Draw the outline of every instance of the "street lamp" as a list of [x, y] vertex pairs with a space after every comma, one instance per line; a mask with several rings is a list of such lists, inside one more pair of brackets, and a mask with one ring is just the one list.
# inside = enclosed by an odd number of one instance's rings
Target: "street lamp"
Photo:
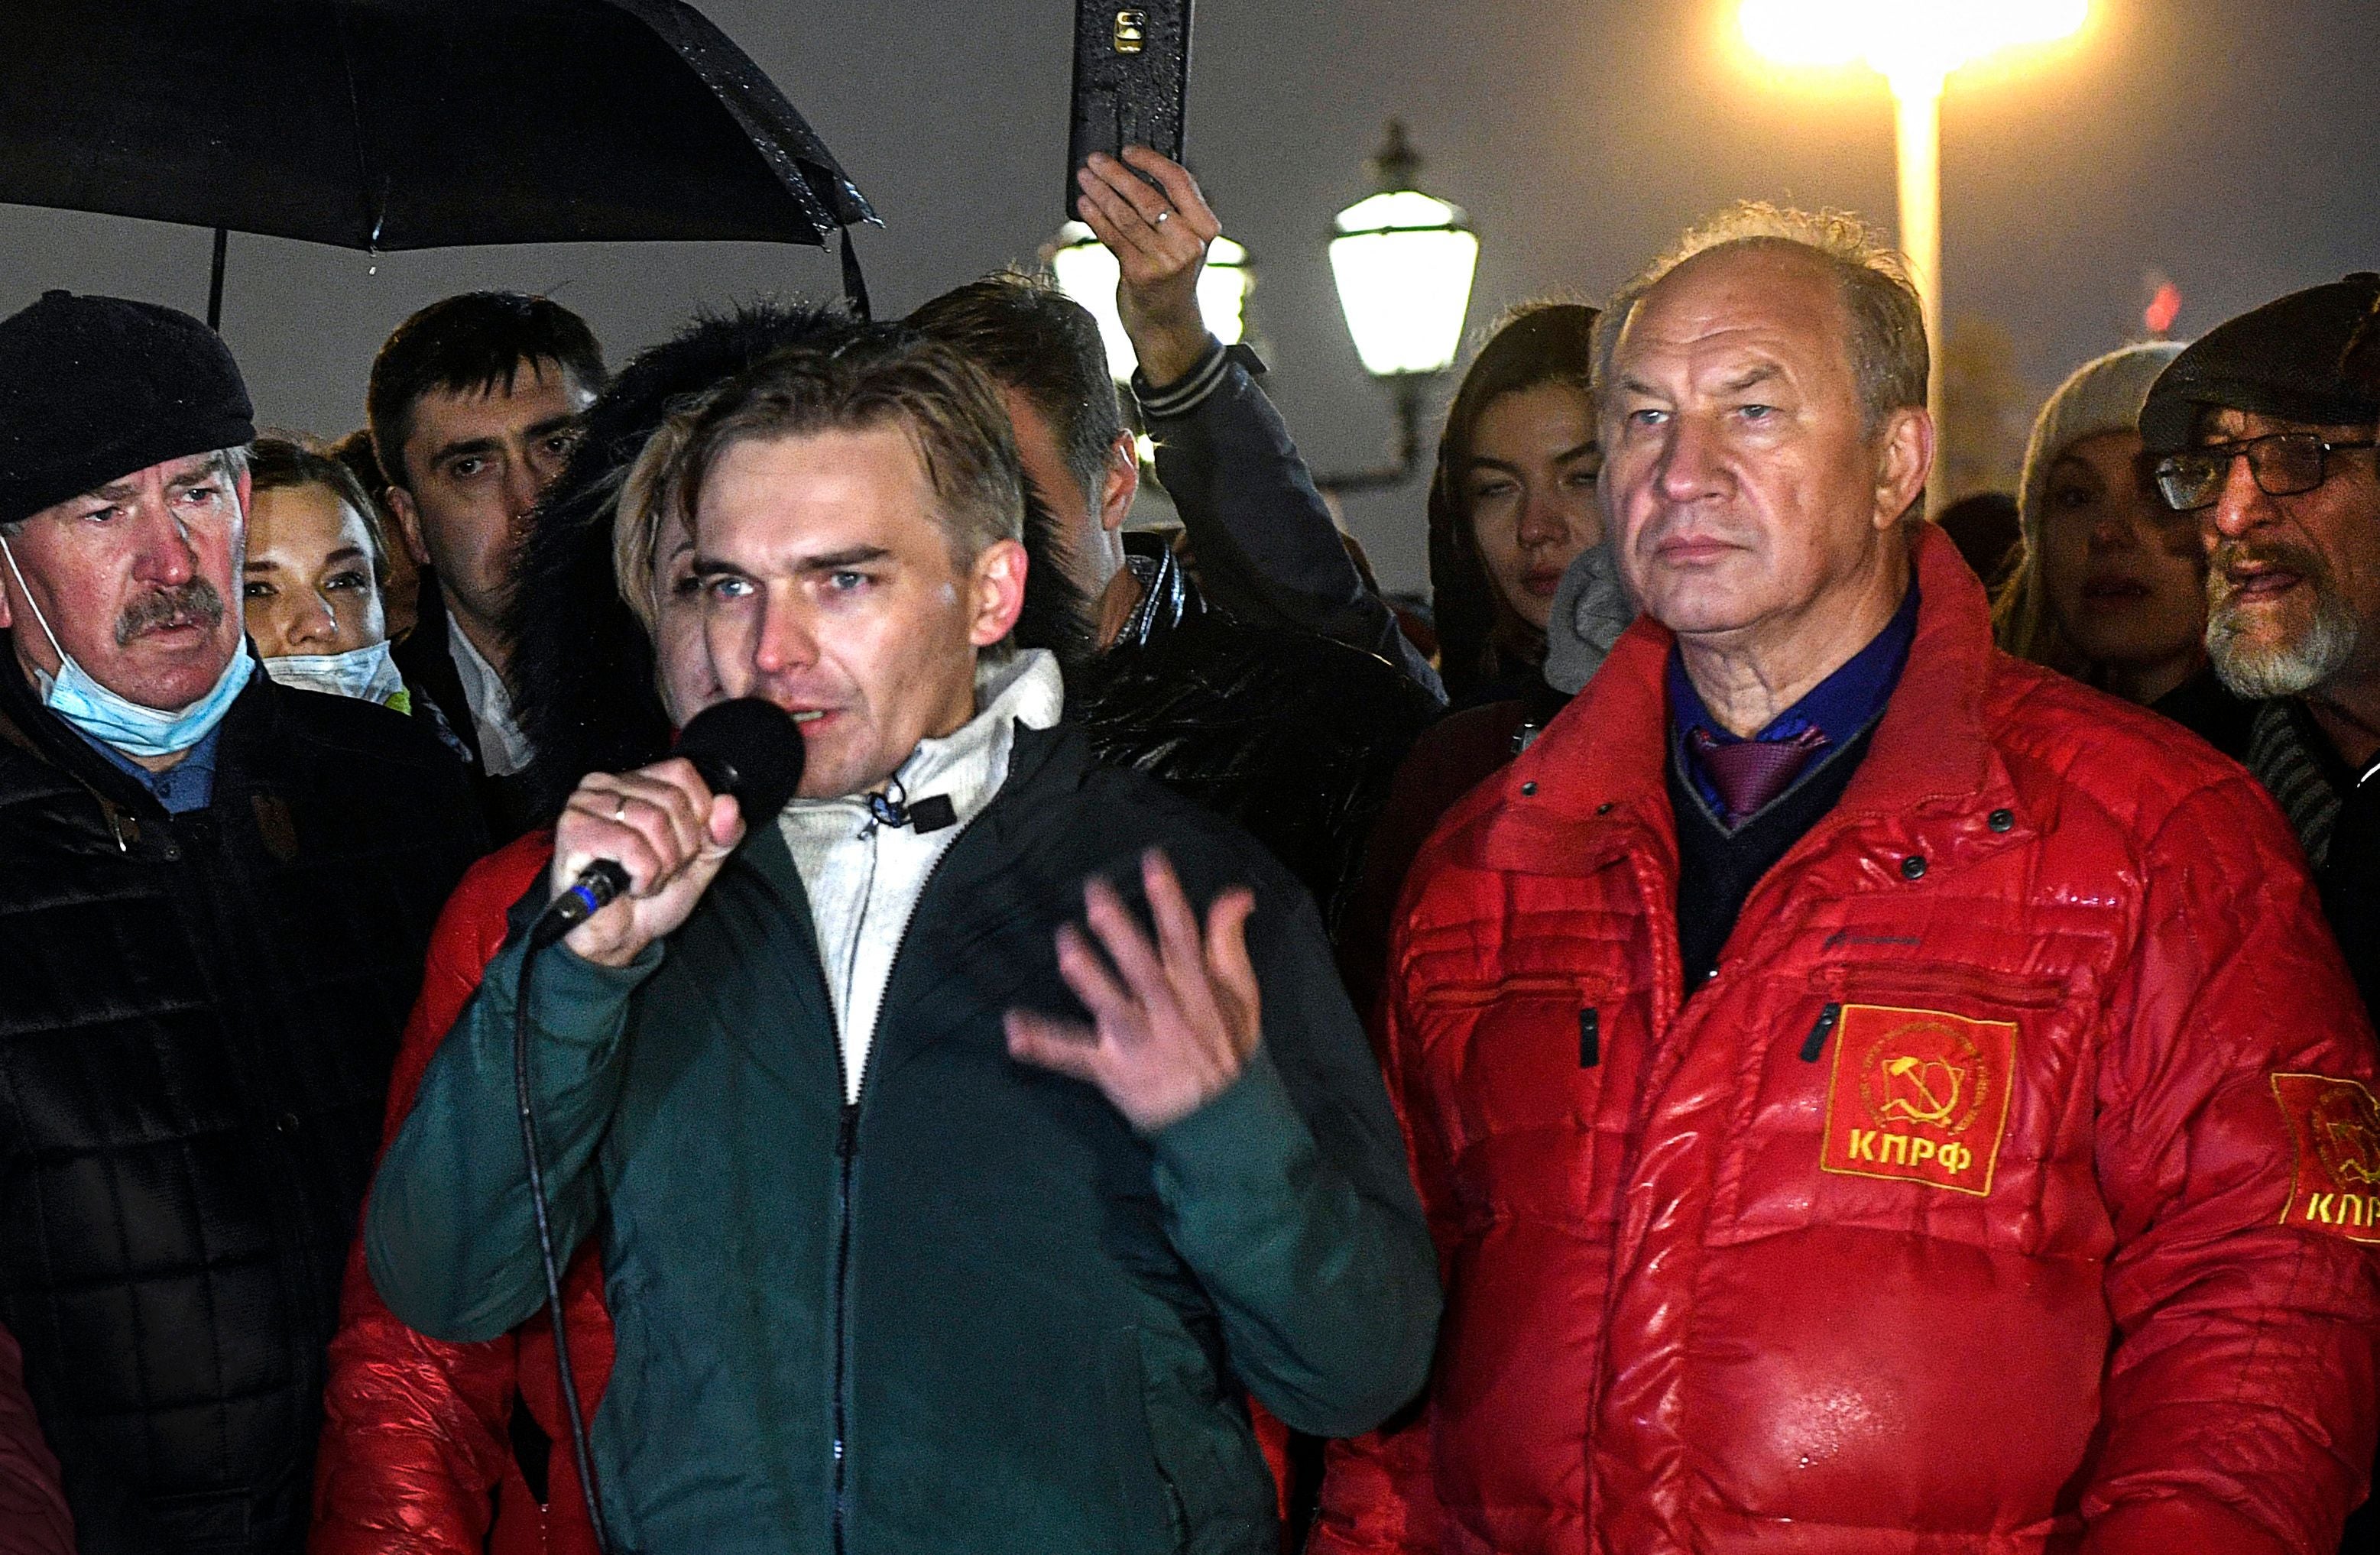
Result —
[[1343, 314], [1365, 370], [1390, 390], [1398, 423], [1395, 462], [1386, 468], [1324, 478], [1318, 484], [1340, 492], [1402, 485], [1419, 463], [1421, 413], [1426, 385], [1451, 366], [1459, 349], [1475, 271], [1479, 241], [1463, 210], [1416, 188], [1421, 159], [1409, 144], [1402, 122], [1390, 120], [1384, 144], [1369, 164], [1377, 191], [1337, 215], [1328, 252]]
[[[1119, 261], [1085, 224], [1075, 220], [1061, 227], [1047, 257], [1061, 290], [1093, 314], [1099, 325], [1111, 374], [1119, 383], [1127, 381], [1137, 366], [1136, 355], [1124, 330], [1118, 307]], [[1245, 337], [1245, 301], [1255, 282], [1247, 249], [1220, 234], [1209, 245], [1196, 290], [1199, 313], [1208, 329], [1225, 346], [1237, 344]]]
[[[2087, 18], [2089, 0], [1742, 0], [1739, 18], [1752, 50], [1774, 63], [1791, 66], [1843, 66], [1861, 62], [1884, 76], [1896, 101], [1900, 244], [1921, 298], [1929, 349], [1928, 408], [1940, 422], [1942, 358], [1940, 260], [1939, 106], [1946, 78], [1959, 67], [2014, 45], [2056, 42], [2076, 33]], [[1938, 483], [1928, 482], [1929, 516]]]

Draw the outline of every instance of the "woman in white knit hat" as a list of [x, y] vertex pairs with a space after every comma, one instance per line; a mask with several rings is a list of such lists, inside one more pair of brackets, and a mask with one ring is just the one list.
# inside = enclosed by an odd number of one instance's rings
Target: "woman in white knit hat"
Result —
[[2018, 560], [1995, 600], [1995, 631], [2002, 649], [2170, 716], [2237, 759], [2245, 750], [2248, 709], [2222, 688], [2209, 670], [2204, 643], [2205, 561], [2194, 516], [2173, 513], [2159, 498], [2146, 467], [2136, 420], [2153, 382], [2182, 347], [2175, 342], [2130, 346], [2082, 365], [2053, 393], [2035, 420], [2026, 452], [2019, 499], [2022, 537]]

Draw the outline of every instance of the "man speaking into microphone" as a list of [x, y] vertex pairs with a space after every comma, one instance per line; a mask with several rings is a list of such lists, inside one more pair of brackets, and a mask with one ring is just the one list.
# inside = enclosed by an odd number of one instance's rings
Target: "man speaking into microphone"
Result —
[[744, 816], [683, 760], [584, 779], [558, 826], [552, 879], [515, 911], [515, 934], [431, 1066], [377, 1178], [364, 1231], [371, 1278], [399, 1317], [441, 1339], [495, 1339], [544, 1304], [539, 1242], [514, 1096], [515, 997], [528, 923], [597, 859], [615, 862], [630, 886], [537, 960], [527, 987], [530, 1083], [555, 1255], [599, 1237], [618, 1353], [590, 1427], [601, 1519], [613, 1551], [1026, 1552], [1278, 1550], [1273, 1488], [1247, 1422], [1250, 1392], [1295, 1428], [1330, 1436], [1368, 1429], [1419, 1391], [1439, 1312], [1435, 1264], [1384, 1091], [1308, 901], [1251, 841], [1134, 775], [1099, 769], [1064, 725], [1056, 662], [1006, 645], [1023, 601], [1025, 487], [1006, 414], [989, 383], [948, 348], [872, 326], [770, 358], [666, 425], [628, 479], [691, 516], [712, 657], [728, 695], [761, 697], [795, 716], [808, 751], [796, 797], [777, 814]]

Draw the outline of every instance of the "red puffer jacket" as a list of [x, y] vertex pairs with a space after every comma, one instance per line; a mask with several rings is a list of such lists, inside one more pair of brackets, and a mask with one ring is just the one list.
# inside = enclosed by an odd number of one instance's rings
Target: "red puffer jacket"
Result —
[[1673, 913], [1678, 848], [1664, 786], [1666, 631], [1642, 621], [1533, 749], [1452, 811], [1415, 864], [1393, 945], [1385, 1035], [1391, 1077], [1450, 1284], [1436, 1374], [1419, 1423], [1336, 1452], [1314, 1551], [1679, 1552], [2330, 1552], [2373, 1462], [2380, 1295], [2380, 1147], [2374, 1044], [2287, 826], [2243, 771], [2176, 727], [1995, 651], [1982, 590], [1940, 533], [1920, 548], [1921, 624], [1909, 664], [1846, 796], [1751, 893], [1712, 979], [1683, 1002]]
[[[499, 1341], [476, 1344], [440, 1342], [415, 1332], [384, 1307], [366, 1271], [358, 1242], [346, 1270], [340, 1329], [331, 1346], [310, 1551], [318, 1555], [597, 1555], [566, 1437], [551, 1326], [544, 1313]], [[423, 986], [404, 1034], [391, 1085], [382, 1146], [408, 1115], [424, 1070], [505, 937], [505, 913], [548, 867], [552, 836], [537, 832], [472, 866], [443, 910], [434, 931]], [[564, 1302], [582, 1405], [591, 1419], [613, 1362], [613, 1339], [596, 1250], [590, 1243], [565, 1272]], [[516, 1395], [549, 1440], [547, 1505], [540, 1507], [516, 1462], [509, 1427]]]

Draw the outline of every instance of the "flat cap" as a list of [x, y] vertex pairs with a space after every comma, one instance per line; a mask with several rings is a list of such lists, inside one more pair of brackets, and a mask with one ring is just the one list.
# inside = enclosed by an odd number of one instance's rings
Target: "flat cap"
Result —
[[2202, 407], [2228, 407], [2308, 424], [2331, 425], [2380, 420], [2380, 393], [2359, 373], [2350, 373], [2349, 354], [2380, 297], [2380, 274], [2360, 272], [2335, 282], [2286, 296], [2221, 324], [2183, 351], [2156, 379], [2140, 416], [2140, 431], [2150, 454], [2168, 454], [2185, 447]]
[[0, 323], [0, 524], [11, 523], [152, 465], [253, 442], [253, 405], [228, 348], [215, 333], [186, 313], [153, 304], [55, 290]]

